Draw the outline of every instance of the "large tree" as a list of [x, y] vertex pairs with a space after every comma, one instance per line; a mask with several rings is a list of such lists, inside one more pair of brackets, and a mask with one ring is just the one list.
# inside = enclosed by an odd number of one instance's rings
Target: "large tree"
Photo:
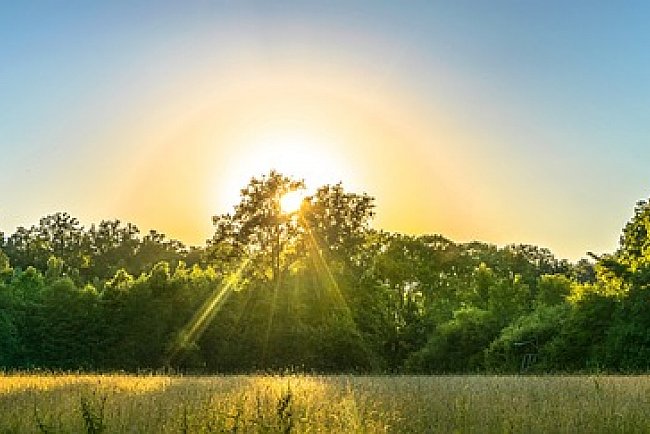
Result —
[[235, 207], [234, 212], [212, 217], [216, 229], [208, 253], [214, 260], [227, 261], [234, 259], [238, 261], [250, 260], [257, 275], [277, 283], [288, 262], [287, 254], [289, 246], [294, 243], [299, 229], [296, 219], [282, 211], [280, 202], [283, 195], [304, 188], [304, 181], [289, 178], [273, 170], [260, 178], [252, 178], [247, 186], [241, 190], [241, 200]]
[[340, 259], [355, 259], [358, 249], [364, 242], [369, 229], [370, 221], [374, 215], [374, 198], [366, 194], [359, 194], [345, 191], [341, 183], [333, 185], [326, 185], [317, 189], [315, 193], [306, 199], [306, 206], [303, 207], [300, 221], [311, 240], [319, 242], [319, 248], [324, 249], [331, 255], [335, 255]]
[[341, 184], [321, 186], [313, 195], [305, 197], [299, 210], [294, 212], [284, 211], [281, 206], [282, 196], [305, 188], [304, 181], [290, 178], [273, 170], [260, 178], [252, 178], [248, 185], [241, 190], [241, 201], [235, 207], [234, 212], [213, 217], [215, 233], [210, 243], [209, 253], [213, 260], [236, 259], [241, 262], [245, 257], [252, 261], [261, 275], [275, 282], [290, 265], [312, 253], [349, 261], [354, 259], [365, 239], [373, 213], [374, 199], [368, 195], [345, 192]]
[[63, 260], [65, 264], [66, 272], [72, 274], [86, 264], [86, 255], [88, 248], [83, 229], [78, 220], [67, 213], [56, 213], [42, 218], [38, 224], [29, 228], [20, 227], [7, 240], [5, 249], [13, 265], [22, 269], [32, 265], [43, 272], [47, 267], [47, 262], [52, 255]]

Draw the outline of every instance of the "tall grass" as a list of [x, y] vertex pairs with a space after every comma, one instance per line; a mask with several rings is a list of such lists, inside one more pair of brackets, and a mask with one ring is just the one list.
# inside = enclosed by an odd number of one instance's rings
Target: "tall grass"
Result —
[[650, 376], [392, 376], [266, 376], [262, 375], [207, 377], [100, 375], [51, 375], [9, 374], [0, 376], [0, 433], [104, 433], [123, 432], [136, 433], [271, 432], [275, 433], [308, 432], [468, 432], [585, 433], [650, 432]]

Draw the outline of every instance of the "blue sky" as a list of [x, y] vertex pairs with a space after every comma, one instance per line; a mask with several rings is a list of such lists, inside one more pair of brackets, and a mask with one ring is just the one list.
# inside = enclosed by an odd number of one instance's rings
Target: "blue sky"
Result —
[[[115, 216], [196, 244], [210, 235], [210, 213], [227, 211], [227, 202], [213, 184], [231, 185], [229, 167], [240, 166], [236, 181], [259, 173], [246, 173], [251, 156], [236, 153], [244, 146], [225, 138], [224, 118], [248, 131], [267, 129], [274, 108], [286, 98], [301, 101], [283, 106], [282, 123], [294, 125], [320, 146], [336, 151], [332, 171], [347, 185], [373, 193], [379, 204], [377, 225], [393, 231], [442, 233], [460, 241], [475, 239], [498, 243], [523, 242], [545, 245], [561, 256], [577, 259], [587, 251], [612, 251], [637, 199], [648, 197], [647, 165], [650, 160], [650, 55], [650, 5], [646, 2], [481, 1], [427, 2], [65, 2], [4, 3], [0, 15], [0, 149], [2, 153], [0, 227], [5, 233], [56, 210], [70, 211], [85, 223]], [[248, 95], [259, 91], [266, 104], [252, 108]], [[338, 119], [329, 107], [340, 103], [344, 119]], [[323, 151], [313, 144], [304, 153]]]

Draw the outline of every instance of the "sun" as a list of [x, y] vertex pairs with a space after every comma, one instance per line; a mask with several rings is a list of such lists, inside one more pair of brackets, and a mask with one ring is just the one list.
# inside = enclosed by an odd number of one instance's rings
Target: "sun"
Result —
[[305, 195], [302, 190], [297, 190], [286, 193], [280, 197], [280, 209], [283, 214], [291, 214], [299, 211], [303, 202]]
[[215, 177], [211, 184], [219, 188], [217, 194], [224, 209], [239, 203], [240, 188], [249, 182], [252, 177], [267, 173], [272, 169], [295, 180], [303, 180], [307, 189], [313, 191], [322, 186], [343, 181], [351, 189], [357, 184], [350, 161], [340, 149], [341, 145], [339, 140], [334, 134], [330, 134], [317, 128], [313, 129], [287, 126], [279, 127], [264, 125], [256, 126], [252, 125], [248, 133], [232, 137], [232, 153], [224, 161], [227, 165], [220, 171], [214, 171]]

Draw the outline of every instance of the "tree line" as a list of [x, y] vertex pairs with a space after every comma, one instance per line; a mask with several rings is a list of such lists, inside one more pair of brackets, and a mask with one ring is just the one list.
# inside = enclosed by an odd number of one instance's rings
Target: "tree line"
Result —
[[498, 246], [480, 242], [456, 243], [440, 235], [412, 236], [373, 229], [374, 198], [346, 191], [341, 184], [323, 186], [303, 200], [299, 210], [282, 210], [281, 196], [304, 187], [304, 183], [273, 171], [251, 180], [231, 213], [213, 217], [215, 234], [203, 247], [188, 247], [153, 230], [143, 235], [135, 225], [114, 220], [83, 227], [77, 219], [64, 212], [46, 216], [36, 225], [0, 235], [0, 369], [48, 369], [127, 370], [171, 368], [200, 372], [243, 372], [285, 369], [325, 372], [415, 372], [419, 373], [518, 372], [647, 371], [650, 358], [650, 204], [641, 200], [622, 232], [619, 248], [613, 253], [573, 263], [557, 258], [547, 249], [529, 245]]

